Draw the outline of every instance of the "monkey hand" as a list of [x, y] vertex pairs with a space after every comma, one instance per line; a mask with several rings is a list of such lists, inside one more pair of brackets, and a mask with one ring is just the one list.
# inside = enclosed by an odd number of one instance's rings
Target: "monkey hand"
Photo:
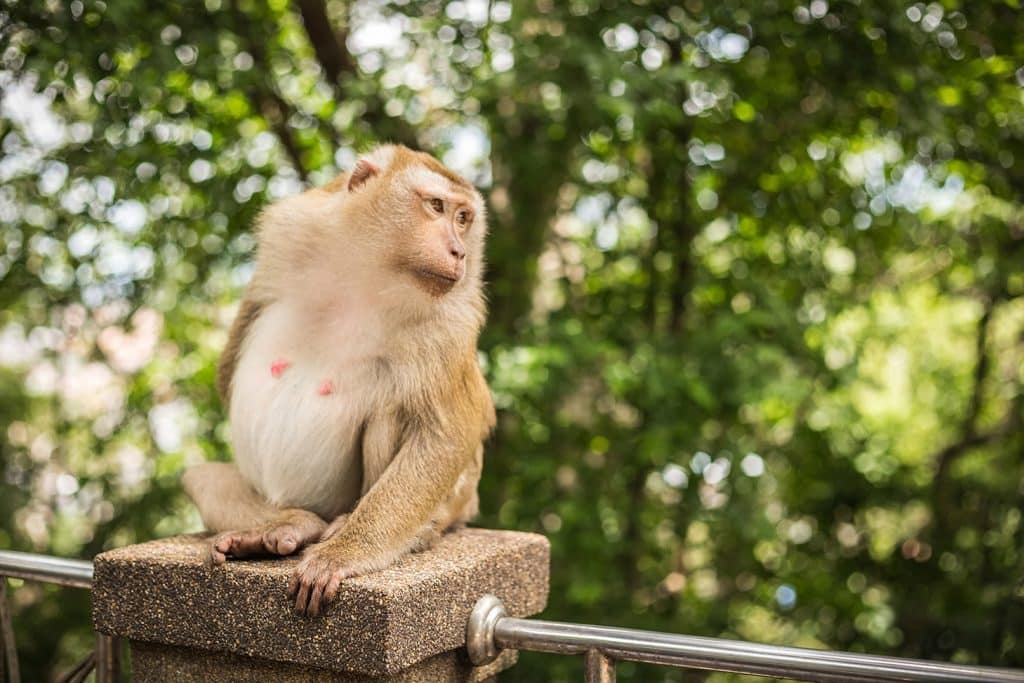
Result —
[[387, 558], [340, 537], [332, 537], [307, 549], [293, 574], [288, 593], [295, 598], [294, 609], [297, 614], [314, 617], [319, 615], [336, 595], [342, 581], [382, 568], [389, 563]]

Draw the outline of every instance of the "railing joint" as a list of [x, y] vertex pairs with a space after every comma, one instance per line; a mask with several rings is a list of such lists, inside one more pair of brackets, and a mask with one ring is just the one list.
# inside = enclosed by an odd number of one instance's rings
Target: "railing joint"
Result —
[[616, 677], [615, 664], [615, 660], [597, 649], [587, 649], [584, 655], [585, 683], [615, 683]]

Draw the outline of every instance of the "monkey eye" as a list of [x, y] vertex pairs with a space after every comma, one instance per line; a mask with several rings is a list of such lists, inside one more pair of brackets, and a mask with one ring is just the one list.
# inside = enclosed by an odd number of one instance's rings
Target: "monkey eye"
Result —
[[456, 221], [460, 226], [465, 227], [469, 225], [471, 221], [471, 216], [469, 211], [465, 210], [460, 210], [456, 216]]
[[429, 201], [431, 207], [435, 212], [440, 213], [444, 213], [444, 202], [439, 198], [431, 198]]

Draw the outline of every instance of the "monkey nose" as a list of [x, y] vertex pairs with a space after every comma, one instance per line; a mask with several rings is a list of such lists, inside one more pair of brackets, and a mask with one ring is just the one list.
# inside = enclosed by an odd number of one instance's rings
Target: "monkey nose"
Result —
[[456, 261], [461, 261], [465, 259], [466, 254], [464, 246], [459, 241], [452, 241], [450, 244], [449, 251], [450, 255], [455, 258]]

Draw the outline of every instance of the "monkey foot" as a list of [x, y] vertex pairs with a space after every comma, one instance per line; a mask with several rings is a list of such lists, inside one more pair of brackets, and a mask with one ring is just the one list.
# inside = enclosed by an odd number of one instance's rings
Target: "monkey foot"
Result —
[[228, 559], [290, 555], [310, 544], [318, 541], [327, 525], [315, 514], [303, 511], [297, 511], [263, 526], [245, 530], [225, 532], [215, 536], [211, 543], [210, 562], [215, 565], [223, 564]]
[[342, 514], [337, 517], [326, 527], [319, 540], [323, 542], [336, 535], [342, 530], [347, 523], [350, 516], [349, 514]]

